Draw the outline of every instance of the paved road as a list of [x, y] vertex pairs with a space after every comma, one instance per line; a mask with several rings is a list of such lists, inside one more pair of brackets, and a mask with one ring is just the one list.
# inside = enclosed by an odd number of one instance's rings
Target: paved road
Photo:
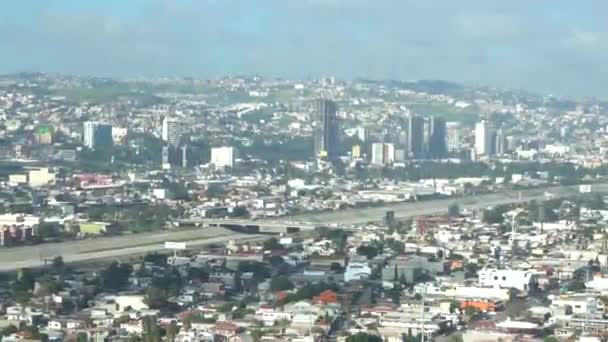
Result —
[[164, 241], [187, 241], [189, 247], [215, 243], [225, 243], [230, 240], [257, 239], [266, 238], [260, 235], [238, 234], [220, 227], [211, 227], [207, 228], [157, 233], [121, 236], [83, 240], [52, 244], [45, 244], [34, 246], [11, 248], [0, 250], [0, 271], [8, 271], [26, 267], [38, 267], [44, 264], [43, 259], [49, 259], [61, 255], [66, 263], [77, 262], [99, 259], [109, 259], [152, 252], [164, 249]]
[[[440, 213], [447, 213], [448, 206], [453, 203], [458, 203], [462, 209], [477, 209], [497, 205], [524, 202], [534, 200], [541, 200], [546, 199], [545, 192], [549, 192], [556, 197], [562, 197], [576, 194], [579, 190], [579, 186], [568, 186], [564, 187], [552, 187], [548, 188], [517, 191], [508, 191], [497, 193], [485, 194], [473, 197], [441, 199], [417, 202], [409, 202], [394, 204], [390, 204], [379, 207], [360, 209], [352, 209], [340, 211], [298, 215], [288, 218], [293, 221], [324, 224], [339, 223], [343, 225], [369, 222], [382, 220], [387, 210], [394, 210], [396, 218], [408, 218], [422, 215], [426, 215]], [[608, 191], [608, 184], [594, 185], [595, 189], [602, 191]], [[521, 200], [519, 194], [521, 191]]]

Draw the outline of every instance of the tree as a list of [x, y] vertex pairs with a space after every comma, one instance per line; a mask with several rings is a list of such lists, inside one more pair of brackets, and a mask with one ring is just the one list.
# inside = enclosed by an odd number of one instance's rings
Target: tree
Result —
[[267, 251], [272, 250], [280, 249], [284, 248], [282, 246], [277, 239], [273, 237], [263, 242], [263, 249]]
[[269, 261], [272, 267], [275, 268], [282, 266], [285, 262], [284, 258], [280, 256], [276, 255], [274, 256], [272, 256]]
[[119, 264], [118, 262], [114, 262], [101, 272], [99, 279], [101, 287], [107, 290], [114, 291], [118, 291], [124, 288], [128, 283], [128, 279], [131, 274], [132, 270], [131, 266], [127, 264]]
[[270, 286], [271, 290], [275, 292], [287, 290], [290, 290], [294, 288], [294, 284], [286, 277], [284, 276], [280, 276], [278, 277], [272, 278]]
[[504, 219], [503, 214], [507, 211], [506, 207], [497, 206], [492, 208], [484, 210], [483, 213], [483, 221], [488, 224], [497, 224], [502, 223]]
[[465, 314], [470, 317], [472, 317], [478, 314], [480, 311], [479, 309], [473, 306], [467, 306], [465, 309]]
[[543, 342], [558, 342], [560, 341], [557, 337], [553, 336], [546, 336], [543, 340]]
[[151, 308], [160, 310], [166, 308], [168, 302], [168, 298], [167, 291], [163, 289], [156, 287], [151, 287], [146, 291], [145, 300], [146, 304]]
[[461, 334], [455, 334], [450, 337], [449, 342], [463, 342], [463, 338]]
[[15, 325], [11, 324], [8, 325], [8, 326], [3, 329], [2, 330], [2, 335], [5, 336], [9, 336], [18, 332], [19, 330]]
[[594, 210], [598, 210], [605, 209], [605, 204], [603, 200], [602, 195], [599, 193], [593, 193], [585, 197], [583, 202], [585, 206], [589, 209]]
[[161, 342], [160, 329], [156, 321], [156, 316], [146, 316], [142, 318], [143, 324], [143, 342]]
[[63, 289], [63, 282], [59, 280], [55, 277], [47, 273], [37, 279], [37, 281], [40, 287], [40, 292], [37, 292], [37, 294], [47, 295], [59, 292]]
[[78, 332], [76, 339], [77, 342], [88, 342], [88, 336], [86, 332]]
[[237, 268], [238, 272], [243, 273], [251, 272], [254, 274], [254, 278], [260, 281], [266, 279], [270, 277], [270, 269], [267, 264], [253, 261], [240, 261]]
[[337, 273], [342, 273], [344, 272], [344, 268], [341, 264], [337, 262], [333, 262], [332, 264], [331, 262], [330, 269], [331, 271]]
[[234, 208], [233, 212], [233, 216], [238, 217], [249, 217], [250, 215], [250, 214], [247, 208], [243, 206], [238, 206]]
[[190, 267], [188, 270], [188, 279], [191, 280], [197, 280], [203, 282], [207, 282], [209, 278], [209, 273], [207, 269], [198, 267]]
[[62, 256], [58, 256], [53, 259], [52, 264], [53, 269], [60, 272], [61, 271], [62, 271], [65, 265]]
[[179, 328], [177, 325], [176, 321], [171, 321], [171, 323], [167, 326], [166, 331], [167, 340], [170, 342], [174, 342], [176, 337], [179, 332]]
[[454, 313], [460, 308], [460, 303], [458, 301], [454, 300], [453, 299], [450, 303], [449, 311], [453, 314]]
[[382, 338], [376, 335], [366, 334], [368, 333], [366, 333], [361, 332], [354, 335], [350, 336], [346, 339], [346, 342], [382, 342]]
[[465, 266], [465, 276], [468, 277], [473, 277], [477, 275], [477, 271], [479, 270], [479, 266], [475, 263], [467, 263]]
[[368, 260], [372, 259], [378, 255], [379, 253], [378, 249], [374, 246], [368, 245], [362, 245], [357, 248], [357, 254], [360, 255], [365, 256]]
[[144, 256], [144, 262], [149, 262], [157, 266], [166, 266], [167, 264], [167, 255], [162, 254], [158, 253], [154, 252], [156, 253], [149, 253]]
[[459, 217], [460, 215], [460, 208], [458, 204], [457, 203], [453, 203], [448, 206], [448, 215], [450, 218], [455, 217]]

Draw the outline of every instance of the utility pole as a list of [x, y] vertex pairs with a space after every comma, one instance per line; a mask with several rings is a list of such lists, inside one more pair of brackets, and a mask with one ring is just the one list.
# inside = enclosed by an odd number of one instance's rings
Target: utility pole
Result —
[[512, 221], [511, 242], [511, 253], [513, 253], [514, 245], [515, 245], [516, 229], [516, 216], [519, 214], [515, 213], [512, 216]]
[[425, 328], [424, 330], [425, 324], [425, 304], [426, 290], [426, 286], [424, 286], [421, 298], [421, 302], [422, 306], [421, 311], [421, 342], [425, 342], [426, 338], [425, 333]]

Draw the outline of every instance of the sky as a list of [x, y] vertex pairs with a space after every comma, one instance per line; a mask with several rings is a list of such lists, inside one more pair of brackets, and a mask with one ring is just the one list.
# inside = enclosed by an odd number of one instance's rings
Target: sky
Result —
[[421, 79], [440, 79], [468, 84], [527, 90], [566, 96], [595, 96], [608, 99], [608, 4], [607, 0], [20, 0], [4, 3], [0, 14], [0, 73], [28, 71], [55, 72], [93, 76], [126, 77], [184, 76], [200, 78], [215, 78], [233, 75], [257, 75], [301, 79], [333, 76], [345, 79], [361, 78], [410, 80]]

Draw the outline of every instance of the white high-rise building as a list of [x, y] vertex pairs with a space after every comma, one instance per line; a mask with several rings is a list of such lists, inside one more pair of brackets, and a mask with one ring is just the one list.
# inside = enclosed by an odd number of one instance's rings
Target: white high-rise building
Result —
[[187, 124], [174, 118], [164, 117], [162, 124], [162, 139], [171, 145], [175, 146], [179, 145], [181, 137], [186, 134], [190, 130]]
[[235, 162], [236, 154], [236, 150], [232, 147], [215, 147], [211, 149], [211, 163], [217, 168], [233, 167]]
[[475, 125], [475, 151], [477, 156], [487, 156], [491, 155], [492, 151], [492, 134], [488, 122], [484, 120], [482, 120]]
[[391, 163], [395, 161], [395, 149], [394, 144], [386, 143], [373, 143], [372, 146], [372, 158], [371, 163], [374, 165], [386, 165]]

